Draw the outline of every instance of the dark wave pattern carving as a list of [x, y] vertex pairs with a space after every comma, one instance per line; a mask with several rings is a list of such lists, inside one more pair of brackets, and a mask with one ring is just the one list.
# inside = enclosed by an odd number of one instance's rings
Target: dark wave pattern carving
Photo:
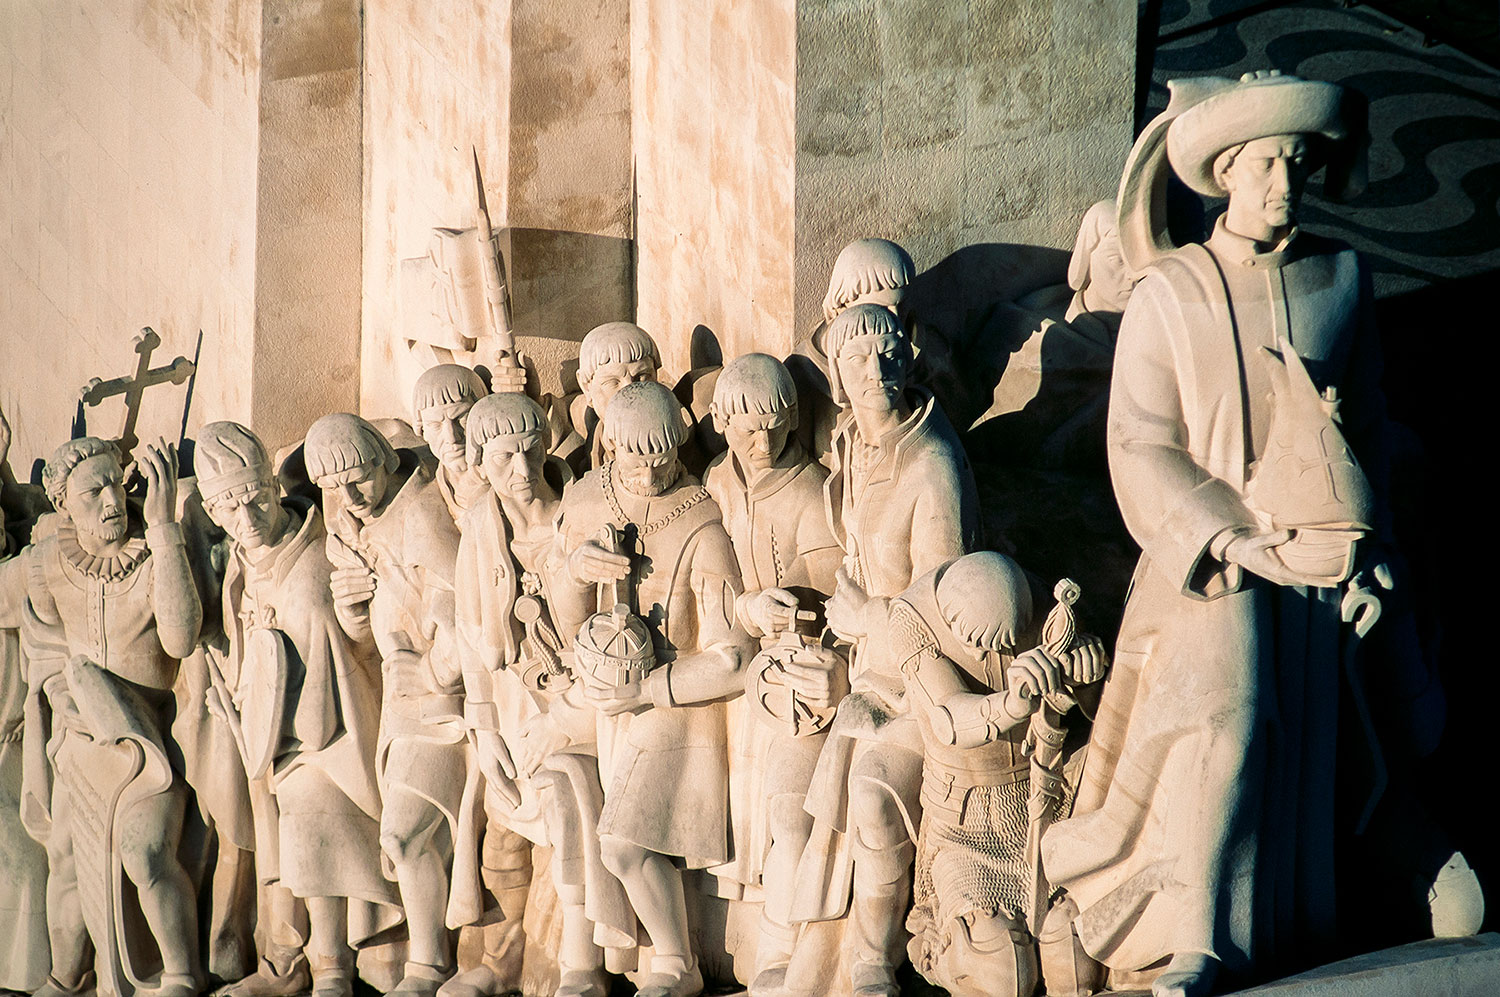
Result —
[[1147, 115], [1159, 112], [1167, 102], [1166, 79], [1209, 74], [1232, 77], [1266, 67], [1354, 86], [1369, 97], [1372, 135], [1369, 189], [1346, 206], [1324, 201], [1314, 183], [1303, 206], [1302, 221], [1310, 229], [1347, 241], [1364, 253], [1374, 273], [1377, 294], [1385, 298], [1445, 279], [1457, 279], [1500, 269], [1500, 73], [1445, 46], [1424, 47], [1422, 33], [1363, 6], [1350, 9], [1318, 0], [1269, 7], [1261, 0], [1163, 0]]

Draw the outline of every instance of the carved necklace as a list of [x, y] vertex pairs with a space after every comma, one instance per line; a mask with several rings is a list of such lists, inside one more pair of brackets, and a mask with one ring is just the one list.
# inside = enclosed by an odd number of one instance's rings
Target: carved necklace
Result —
[[[656, 533], [698, 504], [709, 497], [709, 493], [699, 485], [690, 490], [688, 495], [677, 505], [659, 519], [638, 525], [637, 535], [643, 537]], [[614, 490], [612, 475], [613, 460], [606, 460], [600, 468], [602, 493], [619, 526], [623, 528], [632, 521], [620, 504]]]

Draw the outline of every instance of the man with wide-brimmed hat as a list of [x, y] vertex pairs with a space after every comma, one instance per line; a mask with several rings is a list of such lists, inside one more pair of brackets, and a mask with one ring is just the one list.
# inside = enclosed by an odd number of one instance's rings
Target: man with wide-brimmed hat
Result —
[[[1263, 973], [1327, 956], [1333, 926], [1334, 765], [1340, 699], [1360, 692], [1341, 681], [1341, 601], [1390, 575], [1377, 562], [1385, 416], [1378, 385], [1379, 345], [1369, 324], [1369, 285], [1352, 249], [1297, 230], [1296, 211], [1307, 178], [1325, 167], [1325, 195], [1342, 196], [1358, 185], [1364, 130], [1362, 98], [1336, 85], [1269, 73], [1240, 79], [1174, 81], [1172, 106], [1141, 135], [1120, 191], [1126, 262], [1144, 272], [1121, 323], [1110, 403], [1108, 457], [1124, 522], [1143, 549], [1122, 624], [1113, 676], [1103, 696], [1074, 817], [1053, 827], [1044, 841], [1044, 868], [1067, 897], [1053, 910], [1062, 925], [1070, 918], [1085, 950], [1111, 968], [1115, 984], [1151, 981], [1156, 995], [1207, 994], [1218, 973]], [[1170, 249], [1158, 217], [1164, 160], [1192, 190], [1230, 200], [1206, 244]], [[1331, 472], [1273, 478], [1276, 453]], [[1297, 405], [1297, 377], [1315, 403]]]

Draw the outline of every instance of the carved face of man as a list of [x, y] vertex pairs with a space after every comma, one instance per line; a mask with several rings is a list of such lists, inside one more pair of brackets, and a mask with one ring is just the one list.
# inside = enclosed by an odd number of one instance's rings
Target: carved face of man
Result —
[[443, 466], [453, 473], [468, 471], [468, 464], [465, 448], [465, 432], [463, 421], [474, 404], [473, 400], [466, 399], [453, 403], [431, 406], [420, 411], [418, 430], [422, 439], [427, 444]]
[[843, 391], [852, 407], [886, 411], [895, 407], [906, 387], [908, 362], [906, 344], [901, 337], [887, 332], [877, 335], [857, 336], [846, 341], [839, 350], [836, 361]]
[[367, 520], [373, 517], [383, 502], [390, 482], [390, 476], [382, 463], [377, 461], [364, 464], [320, 477], [317, 483], [327, 496], [340, 495], [346, 507], [358, 519]]
[[528, 433], [497, 436], [486, 441], [483, 448], [479, 470], [497, 495], [518, 502], [528, 502], [534, 499], [543, 481], [546, 449], [539, 434]]
[[224, 530], [235, 543], [248, 550], [277, 545], [285, 531], [289, 518], [281, 505], [276, 487], [268, 481], [249, 485], [217, 495], [205, 502], [205, 509], [213, 521]]
[[1306, 182], [1313, 168], [1306, 137], [1299, 135], [1282, 135], [1260, 138], [1247, 142], [1228, 162], [1215, 165], [1215, 177], [1230, 198], [1225, 225], [1234, 233], [1261, 241], [1270, 241], [1295, 223], [1295, 215]]
[[782, 454], [793, 427], [789, 412], [784, 411], [771, 414], [743, 413], [730, 416], [725, 427], [724, 436], [731, 450], [747, 469], [758, 471], [771, 468]]
[[622, 488], [635, 495], [652, 497], [663, 494], [674, 484], [680, 472], [676, 447], [661, 455], [640, 455], [623, 449], [616, 449], [613, 473]]
[[67, 477], [64, 510], [79, 531], [106, 543], [112, 543], [124, 537], [128, 524], [123, 471], [118, 461], [109, 454], [97, 454], [78, 463]]
[[596, 414], [602, 415], [611, 399], [625, 384], [658, 379], [655, 361], [648, 357], [628, 362], [610, 362], [598, 365], [584, 389], [589, 405]]

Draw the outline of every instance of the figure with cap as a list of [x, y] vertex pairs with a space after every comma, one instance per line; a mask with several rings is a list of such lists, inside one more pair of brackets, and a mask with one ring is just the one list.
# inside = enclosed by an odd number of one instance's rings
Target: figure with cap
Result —
[[580, 392], [563, 398], [545, 399], [553, 436], [553, 454], [561, 457], [579, 474], [602, 463], [605, 457], [598, 429], [603, 412], [615, 393], [626, 384], [657, 380], [662, 358], [656, 343], [645, 330], [631, 322], [617, 321], [602, 324], [589, 331], [580, 343], [577, 374]]
[[[1380, 348], [1370, 321], [1370, 282], [1351, 248], [1299, 230], [1296, 213], [1308, 178], [1323, 168], [1325, 195], [1338, 198], [1357, 186], [1364, 147], [1363, 99], [1338, 85], [1261, 72], [1240, 78], [1173, 81], [1169, 109], [1141, 133], [1122, 182], [1120, 229], [1126, 263], [1144, 275], [1129, 301], [1120, 330], [1108, 418], [1108, 450], [1114, 488], [1126, 525], [1143, 550], [1124, 613], [1113, 674], [1104, 692], [1074, 816], [1049, 830], [1042, 855], [1051, 880], [1067, 892], [1059, 913], [1117, 981], [1151, 979], [1157, 997], [1192, 997], [1210, 992], [1221, 969], [1238, 980], [1325, 958], [1333, 938], [1334, 764], [1341, 705], [1362, 694], [1348, 683], [1341, 653], [1348, 625], [1341, 607], [1372, 603], [1391, 580], [1382, 553], [1385, 413], [1379, 386]], [[1171, 247], [1159, 210], [1167, 166], [1192, 190], [1229, 201], [1205, 244]]]
[[463, 693], [454, 633], [454, 569], [460, 535], [431, 473], [412, 450], [395, 450], [376, 428], [357, 416], [339, 413], [322, 417], [309, 428], [304, 447], [307, 472], [323, 493], [334, 608], [342, 627], [353, 640], [373, 640], [382, 663], [383, 697], [376, 761], [383, 804], [379, 836], [386, 865], [398, 885], [411, 939], [404, 977], [393, 992], [405, 997], [431, 997], [456, 970], [449, 930], [474, 922], [483, 914], [475, 837], [478, 792], [464, 720]]
[[379, 842], [381, 803], [375, 768], [381, 693], [379, 663], [370, 644], [353, 641], [340, 626], [334, 607], [324, 521], [317, 507], [303, 499], [281, 497], [272, 461], [257, 436], [240, 424], [216, 421], [199, 430], [194, 460], [205, 512], [229, 536], [222, 602], [228, 650], [218, 666], [222, 680], [207, 691], [209, 710], [237, 732], [251, 784], [251, 804], [256, 826], [255, 872], [264, 886], [260, 923], [264, 949], [256, 973], [224, 990], [231, 997], [286, 997], [311, 990], [316, 997], [346, 997], [353, 992], [355, 948], [401, 920], [400, 896], [382, 873]]
[[919, 732], [905, 710], [900, 675], [889, 658], [888, 603], [920, 575], [978, 546], [977, 492], [967, 456], [933, 395], [907, 383], [913, 353], [904, 329], [889, 309], [867, 302], [845, 309], [828, 327], [832, 391], [842, 410], [832, 448], [833, 469], [825, 485], [826, 510], [845, 555], [827, 611], [829, 629], [853, 646], [853, 692], [843, 701], [813, 777], [807, 807], [817, 820], [820, 845], [803, 852], [795, 904], [799, 920], [820, 920], [849, 914], [851, 975], [859, 997], [890, 997], [896, 993], [894, 973], [902, 958], [913, 849], [912, 830], [918, 825], [922, 746]]
[[846, 245], [837, 256], [822, 304], [822, 320], [785, 361], [797, 385], [800, 411], [798, 436], [808, 453], [822, 462], [827, 460], [841, 407], [831, 388], [833, 357], [828, 344], [828, 325], [843, 311], [856, 305], [871, 304], [885, 308], [904, 322], [905, 316], [902, 306], [908, 288], [917, 274], [910, 254], [897, 243], [881, 238], [860, 238]]
[[735, 860], [715, 875], [747, 887], [763, 886], [765, 901], [750, 990], [755, 994], [772, 992], [780, 985], [800, 937], [789, 913], [796, 863], [806, 843], [813, 822], [802, 806], [826, 730], [799, 725], [797, 713], [774, 717], [756, 705], [790, 687], [804, 709], [830, 712], [847, 686], [847, 665], [839, 655], [797, 635], [820, 633], [823, 603], [831, 593], [843, 552], [833, 535], [823, 507], [823, 487], [828, 471], [806, 453], [795, 432], [800, 418], [796, 387], [786, 367], [774, 357], [752, 352], [730, 361], [715, 381], [710, 413], [730, 448], [710, 464], [704, 485], [720, 508], [736, 554], [746, 591], [735, 601], [739, 626], [759, 641], [775, 688], [756, 689], [758, 676], [747, 674], [747, 695], [728, 704], [736, 739], [731, 746], [730, 784]]
[[475, 403], [489, 393], [482, 379], [474, 370], [459, 364], [441, 364], [424, 371], [414, 386], [412, 409], [414, 427], [437, 461], [436, 484], [455, 521], [459, 520], [464, 512], [486, 489], [485, 483], [468, 463], [465, 441], [465, 423], [468, 413]]
[[[655, 951], [637, 982], [641, 994], [651, 997], [687, 997], [702, 990], [703, 975], [690, 945], [681, 868], [720, 866], [730, 858], [727, 737], [724, 698], [743, 691], [743, 668], [754, 648], [735, 620], [735, 600], [741, 590], [739, 567], [715, 501], [681, 466], [676, 453], [688, 434], [687, 416], [670, 390], [651, 381], [623, 386], [610, 402], [600, 428], [611, 458], [568, 489], [562, 501], [559, 548], [551, 568], [550, 595], [557, 631], [574, 639], [575, 655], [588, 638], [601, 667], [578, 678], [599, 714], [597, 730], [605, 804], [598, 825], [604, 864], [620, 879]], [[601, 523], [624, 541], [618, 544], [601, 541]]]
[[[22, 637], [30, 672], [35, 724], [27, 724], [27, 801], [33, 830], [48, 851], [47, 910], [52, 969], [39, 994], [77, 994], [94, 989], [95, 948], [105, 987], [122, 988], [127, 973], [146, 978], [137, 953], [152, 942], [132, 935], [143, 922], [162, 957], [156, 992], [166, 997], [193, 997], [201, 986], [195, 890], [178, 854], [187, 797], [182, 758], [171, 734], [179, 660], [195, 652], [202, 622], [202, 602], [189, 565], [179, 514], [177, 451], [163, 441], [146, 445], [138, 465], [147, 484], [143, 503], [126, 496], [127, 476], [114, 443], [87, 436], [62, 444], [47, 463], [43, 482], [60, 517], [53, 533], [30, 548]], [[141, 761], [139, 769], [121, 768], [118, 743], [129, 742]], [[82, 895], [105, 898], [99, 921], [83, 906]], [[134, 885], [134, 902], [117, 877], [122, 874]]]
[[[547, 581], [548, 560], [556, 545], [556, 518], [572, 471], [560, 458], [550, 455], [551, 429], [541, 405], [522, 393], [498, 393], [479, 400], [468, 415], [468, 462], [487, 487], [464, 516], [456, 572], [456, 619], [465, 691], [465, 711], [488, 787], [484, 798], [488, 821], [481, 863], [486, 882], [507, 919], [485, 933], [485, 964], [450, 981], [444, 992], [490, 994], [517, 985], [524, 939], [518, 931], [526, 905], [531, 843], [551, 847], [552, 879], [562, 906], [562, 933], [556, 956], [560, 968], [559, 997], [602, 997], [607, 991], [603, 950], [595, 943], [596, 927], [612, 948], [634, 948], [635, 921], [618, 881], [603, 866], [595, 827], [603, 802], [598, 772], [594, 709], [579, 700], [561, 655], [565, 644], [552, 619]], [[497, 830], [521, 839], [528, 846], [519, 856], [496, 846]]]
[[[1044, 696], [1083, 689], [1104, 678], [1106, 659], [1098, 638], [1079, 636], [1060, 647], [1039, 646], [1030, 582], [1021, 567], [1002, 553], [985, 551], [968, 554], [922, 575], [889, 604], [892, 648], [923, 740], [922, 811], [916, 861], [914, 908], [909, 919], [911, 960], [924, 977], [958, 997], [1030, 997], [1039, 981], [1036, 943], [1028, 923], [1034, 885], [1026, 854], [1031, 766], [1027, 736], [1032, 715], [1043, 708]], [[1061, 980], [1048, 981], [1048, 993], [1066, 993]]]

